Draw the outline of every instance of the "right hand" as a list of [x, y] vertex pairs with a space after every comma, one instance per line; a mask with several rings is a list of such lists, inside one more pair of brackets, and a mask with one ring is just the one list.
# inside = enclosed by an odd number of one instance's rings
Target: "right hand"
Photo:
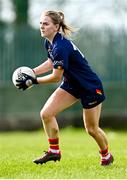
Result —
[[22, 73], [23, 77], [21, 80], [16, 80], [17, 84], [15, 85], [20, 89], [25, 90], [30, 87], [34, 84], [38, 84], [37, 79], [38, 78], [33, 78], [33, 77], [28, 75], [24, 73]]

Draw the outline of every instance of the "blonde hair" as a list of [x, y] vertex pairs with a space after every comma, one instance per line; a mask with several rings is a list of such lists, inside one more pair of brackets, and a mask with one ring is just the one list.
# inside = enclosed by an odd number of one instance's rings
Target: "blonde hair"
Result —
[[59, 24], [59, 27], [58, 31], [61, 31], [63, 35], [68, 36], [70, 37], [73, 31], [74, 32], [75, 31], [74, 28], [66, 24], [64, 18], [64, 14], [63, 13], [58, 11], [59, 12], [55, 11], [48, 11], [44, 12], [45, 17], [46, 16], [49, 16], [52, 20], [53, 24]]

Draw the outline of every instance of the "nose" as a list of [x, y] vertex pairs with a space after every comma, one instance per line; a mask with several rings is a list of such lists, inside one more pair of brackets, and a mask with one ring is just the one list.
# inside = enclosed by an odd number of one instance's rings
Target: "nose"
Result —
[[44, 28], [43, 24], [40, 24], [40, 29], [44, 29]]
[[41, 23], [40, 28], [41, 29], [43, 29], [43, 25]]

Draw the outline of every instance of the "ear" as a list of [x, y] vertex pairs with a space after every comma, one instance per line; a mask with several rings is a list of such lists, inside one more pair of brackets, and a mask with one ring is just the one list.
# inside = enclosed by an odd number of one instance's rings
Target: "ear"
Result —
[[55, 25], [56, 27], [57, 32], [59, 30], [59, 26], [61, 25], [57, 24]]

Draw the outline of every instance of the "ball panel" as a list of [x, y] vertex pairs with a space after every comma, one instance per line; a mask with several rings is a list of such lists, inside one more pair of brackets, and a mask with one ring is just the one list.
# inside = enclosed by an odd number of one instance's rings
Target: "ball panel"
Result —
[[[36, 76], [32, 69], [28, 67], [24, 66], [17, 68], [13, 73], [12, 77], [12, 81], [15, 87], [17, 88], [19, 87], [15, 85], [19, 83], [15, 81], [17, 80], [21, 80], [25, 78], [22, 73], [24, 73], [34, 78], [36, 78]], [[30, 83], [31, 79], [30, 81], [28, 79], [27, 82], [28, 80], [27, 85], [30, 86], [31, 86], [31, 81]]]

